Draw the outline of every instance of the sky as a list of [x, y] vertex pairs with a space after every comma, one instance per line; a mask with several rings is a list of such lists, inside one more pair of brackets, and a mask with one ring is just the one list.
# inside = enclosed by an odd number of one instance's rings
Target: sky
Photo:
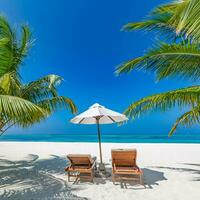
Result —
[[[121, 63], [127, 60], [144, 54], [147, 49], [150, 48], [154, 41], [154, 34], [145, 33], [141, 31], [133, 32], [125, 32], [121, 31], [122, 26], [129, 22], [142, 20], [156, 5], [167, 2], [164, 0], [125, 0], [121, 1], [109, 0], [103, 0], [99, 1], [91, 0], [42, 0], [0, 0], [0, 7], [1, 13], [6, 16], [10, 23], [19, 31], [22, 24], [28, 24], [31, 29], [35, 43], [21, 68], [21, 72], [24, 82], [31, 81], [48, 74], [57, 74], [63, 77], [64, 81], [59, 88], [60, 95], [64, 95], [73, 99], [78, 108], [79, 112], [84, 111], [94, 103], [98, 103], [116, 111], [122, 112], [133, 102], [148, 95], [188, 86], [195, 83], [173, 79], [164, 80], [156, 84], [153, 73], [135, 72], [118, 76], [114, 74], [115, 68]], [[114, 125], [103, 125], [103, 132], [130, 133], [167, 133], [175, 120], [185, 110], [179, 110], [176, 108], [168, 112], [164, 113], [157, 112], [145, 115], [134, 121], [130, 121], [126, 124], [122, 126]], [[59, 110], [46, 120], [27, 129], [13, 128], [8, 131], [8, 134], [17, 133], [27, 133], [25, 134], [39, 133], [43, 134], [48, 133], [67, 133], [74, 134], [82, 132], [94, 132], [97, 127], [86, 125], [74, 125], [68, 121], [74, 116], [66, 110]], [[198, 126], [188, 129], [179, 128], [178, 132], [199, 132]]]

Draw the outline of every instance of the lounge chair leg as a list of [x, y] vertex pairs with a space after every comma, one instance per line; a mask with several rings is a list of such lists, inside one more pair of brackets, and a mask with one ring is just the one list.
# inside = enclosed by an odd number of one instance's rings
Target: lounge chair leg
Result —
[[94, 181], [94, 176], [92, 175], [91, 180], [92, 184]]
[[68, 172], [68, 182], [70, 182], [70, 172]]
[[112, 181], [114, 185], [115, 183], [115, 177], [113, 173], [112, 175]]
[[144, 185], [143, 174], [140, 174], [140, 184], [143, 185]]

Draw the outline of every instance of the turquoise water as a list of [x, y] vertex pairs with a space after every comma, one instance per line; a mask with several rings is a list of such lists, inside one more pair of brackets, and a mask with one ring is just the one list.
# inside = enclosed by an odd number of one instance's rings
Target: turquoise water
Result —
[[[167, 134], [129, 134], [121, 133], [116, 134], [110, 133], [103, 133], [101, 139], [102, 137], [102, 142], [121, 143], [200, 143], [200, 134], [176, 134], [172, 137], [168, 137]], [[7, 134], [3, 135], [0, 137], [0, 141], [26, 141], [45, 142], [97, 142], [98, 138], [96, 133], [84, 134], [86, 133], [81, 133], [77, 134]]]

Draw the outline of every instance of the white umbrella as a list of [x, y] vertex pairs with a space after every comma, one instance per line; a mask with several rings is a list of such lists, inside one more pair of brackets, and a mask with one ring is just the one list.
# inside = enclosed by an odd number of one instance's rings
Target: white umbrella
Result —
[[97, 103], [96, 103], [89, 108], [89, 109], [75, 117], [71, 120], [72, 123], [79, 124], [97, 124], [98, 134], [99, 146], [100, 158], [100, 162], [102, 166], [102, 155], [101, 144], [101, 140], [100, 129], [99, 124], [109, 124], [118, 122], [122, 122], [128, 120], [128, 118], [124, 115], [106, 108], [105, 107], [100, 105]]

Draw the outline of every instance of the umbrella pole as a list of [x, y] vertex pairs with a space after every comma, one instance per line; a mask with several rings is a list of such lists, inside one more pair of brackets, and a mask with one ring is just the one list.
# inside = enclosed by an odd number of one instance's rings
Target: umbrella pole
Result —
[[100, 162], [102, 165], [102, 155], [101, 142], [100, 128], [99, 123], [99, 119], [97, 118], [96, 120], [98, 132], [98, 136], [99, 146], [100, 158]]

